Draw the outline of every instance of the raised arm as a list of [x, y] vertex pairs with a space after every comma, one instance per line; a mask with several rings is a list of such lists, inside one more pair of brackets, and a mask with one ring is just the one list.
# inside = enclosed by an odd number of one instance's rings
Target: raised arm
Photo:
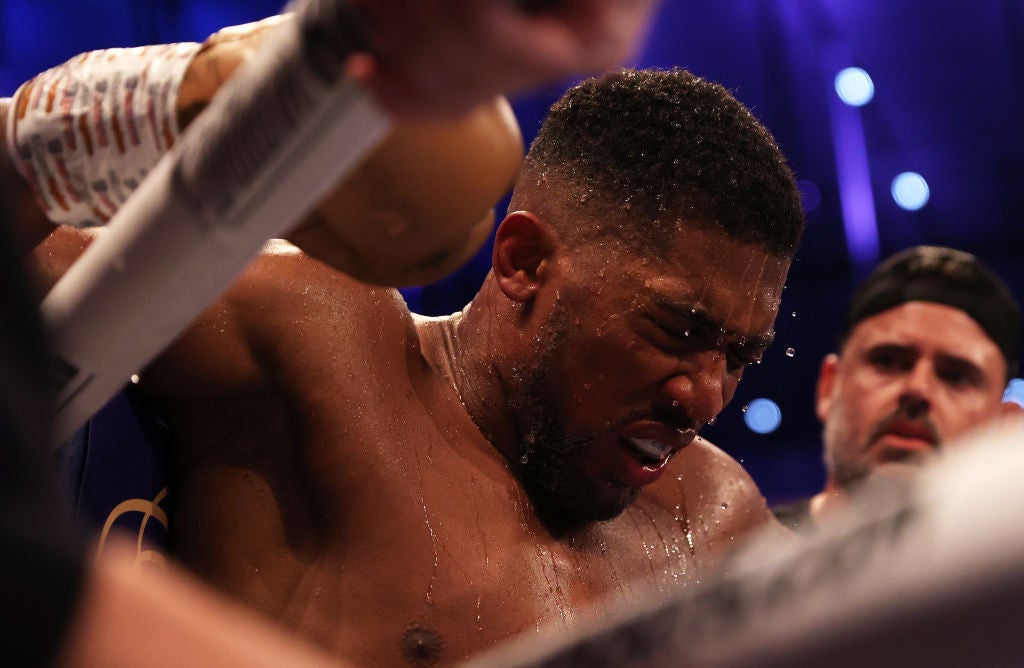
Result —
[[[6, 125], [3, 180], [17, 206], [16, 218], [30, 244], [38, 243], [49, 231], [43, 212], [56, 222], [92, 225], [108, 220], [183, 129], [194, 120], [238, 67], [256, 54], [273, 28], [291, 20], [289, 15], [221, 30], [197, 46], [181, 45], [168, 56], [163, 47], [94, 52], [76, 57], [20, 86], [13, 102], [0, 102], [0, 113], [14, 116]], [[491, 206], [512, 186], [522, 154], [522, 141], [511, 108], [503, 98], [491, 98], [453, 119], [399, 122], [388, 139], [295, 230], [292, 241], [309, 253], [364, 281], [395, 285], [427, 282], [455, 270], [479, 247], [489, 233]], [[121, 89], [127, 97], [132, 79], [136, 112], [121, 104]], [[17, 178], [9, 157], [13, 148], [23, 178]], [[172, 99], [164, 119], [159, 111], [167, 92]], [[160, 95], [147, 92], [158, 87]]]
[[[454, 120], [408, 122], [397, 125], [391, 137], [301, 225], [292, 233], [292, 240], [311, 255], [326, 260], [359, 279], [379, 283], [414, 283], [434, 278], [461, 265], [486, 237], [492, 220], [491, 207], [513, 181], [523, 149], [517, 126], [506, 102], [499, 97]], [[285, 18], [221, 31], [205, 42], [187, 68], [178, 97], [177, 110], [181, 122], [188, 122], [240, 64], [254, 53], [273, 25]], [[234, 292], [239, 298], [214, 305], [215, 317], [201, 321], [216, 329], [211, 338], [224, 353], [209, 361], [217, 367], [215, 375], [230, 387], [258, 387], [261, 367], [252, 361], [244, 308], [259, 309], [247, 292]], [[52, 284], [83, 249], [83, 241], [70, 232], [59, 232], [38, 253], [43, 283]], [[202, 386], [214, 391], [216, 386], [205, 382]], [[350, 289], [365, 289], [350, 281]]]

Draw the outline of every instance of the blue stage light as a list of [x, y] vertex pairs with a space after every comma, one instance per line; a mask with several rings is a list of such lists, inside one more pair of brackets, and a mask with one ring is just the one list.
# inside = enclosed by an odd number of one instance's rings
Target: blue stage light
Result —
[[1008, 384], [1003, 396], [1003, 402], [1012, 402], [1022, 406], [1024, 406], [1024, 379], [1018, 378], [1013, 378]]
[[774, 431], [781, 425], [782, 414], [778, 405], [772, 400], [765, 398], [759, 398], [750, 402], [744, 412], [744, 420], [749, 429], [760, 434], [766, 434]]
[[835, 90], [842, 101], [851, 106], [860, 107], [871, 101], [874, 95], [874, 85], [872, 79], [865, 70], [855, 67], [849, 67], [840, 71], [835, 78]]
[[897, 205], [906, 210], [915, 211], [921, 209], [929, 201], [930, 195], [929, 187], [925, 179], [919, 174], [915, 172], [905, 172], [898, 175], [893, 179], [891, 187], [891, 194]]

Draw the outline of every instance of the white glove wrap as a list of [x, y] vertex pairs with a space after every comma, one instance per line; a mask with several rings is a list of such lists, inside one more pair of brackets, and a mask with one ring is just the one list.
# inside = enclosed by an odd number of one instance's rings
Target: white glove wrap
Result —
[[45, 213], [55, 223], [83, 227], [100, 225], [109, 220], [179, 136], [176, 107], [179, 85], [200, 44], [177, 44], [87, 52], [41, 74], [20, 87], [13, 98], [6, 131], [13, 162], [29, 184]]

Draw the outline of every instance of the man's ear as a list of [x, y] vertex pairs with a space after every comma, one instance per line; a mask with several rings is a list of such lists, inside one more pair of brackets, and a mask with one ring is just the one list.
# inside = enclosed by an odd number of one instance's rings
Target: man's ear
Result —
[[821, 364], [816, 390], [816, 414], [821, 421], [825, 422], [831, 407], [833, 390], [840, 362], [838, 354], [833, 353], [826, 356]]
[[1008, 419], [1019, 419], [1024, 413], [1024, 407], [1014, 401], [1005, 401], [1001, 403], [1000, 412], [1001, 417]]
[[492, 265], [498, 285], [507, 297], [515, 301], [525, 302], [532, 298], [538, 287], [543, 284], [550, 259], [557, 246], [557, 236], [552, 228], [531, 212], [517, 211], [509, 214], [497, 229], [493, 248]]

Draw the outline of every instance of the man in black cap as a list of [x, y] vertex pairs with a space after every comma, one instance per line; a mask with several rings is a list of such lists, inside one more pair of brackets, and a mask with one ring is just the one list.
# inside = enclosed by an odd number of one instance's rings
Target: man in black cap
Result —
[[854, 294], [839, 341], [839, 352], [828, 355], [822, 362], [816, 397], [816, 411], [823, 424], [824, 453], [827, 475], [824, 490], [809, 499], [775, 508], [776, 515], [788, 526], [802, 528], [808, 518], [812, 524], [849, 503], [850, 494], [868, 482], [875, 485], [904, 477], [941, 451], [947, 442], [990, 420], [1019, 409], [1018, 405], [1002, 402], [1005, 386], [1017, 371], [1021, 310], [1007, 286], [974, 255], [948, 248], [920, 246], [896, 254], [878, 266]]

